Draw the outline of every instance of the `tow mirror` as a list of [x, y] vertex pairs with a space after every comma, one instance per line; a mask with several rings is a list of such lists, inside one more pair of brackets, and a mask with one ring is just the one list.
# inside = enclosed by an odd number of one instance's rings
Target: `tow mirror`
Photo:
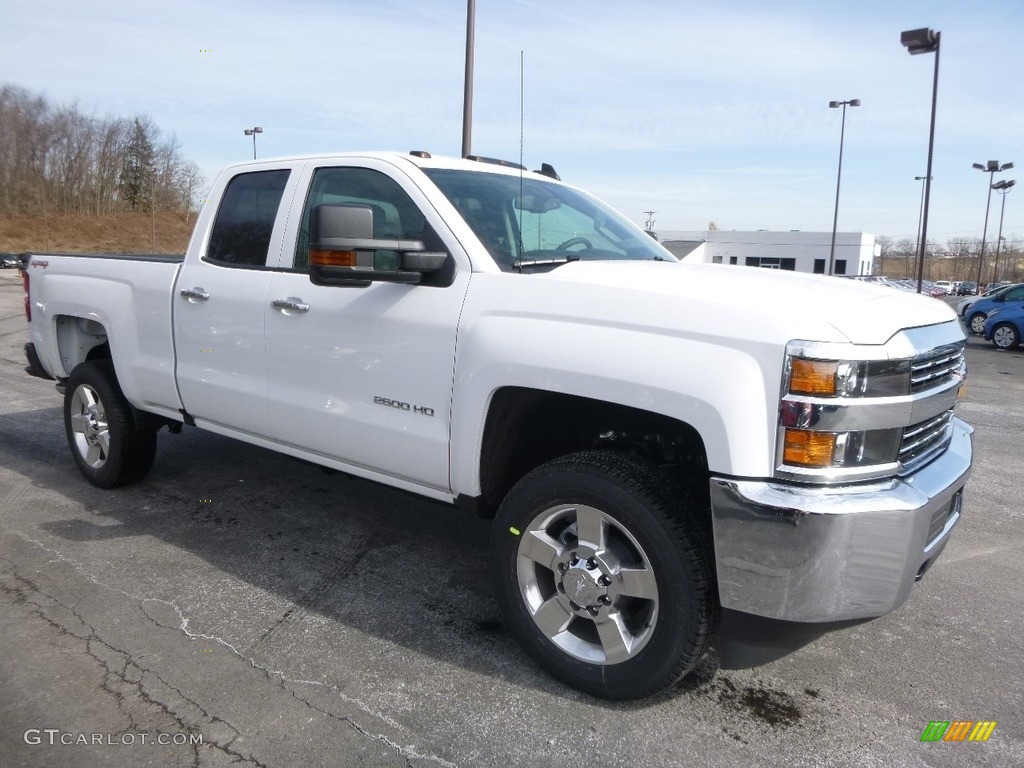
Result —
[[420, 284], [424, 274], [441, 270], [447, 262], [448, 254], [443, 252], [427, 252], [422, 241], [373, 237], [375, 209], [367, 204], [318, 204], [311, 210], [308, 253], [308, 269], [311, 282], [318, 285], [343, 285], [364, 287], [375, 281]]

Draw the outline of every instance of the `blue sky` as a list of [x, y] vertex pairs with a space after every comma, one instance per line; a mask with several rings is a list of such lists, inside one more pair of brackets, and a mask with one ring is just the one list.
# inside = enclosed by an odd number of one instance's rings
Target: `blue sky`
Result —
[[[473, 152], [517, 161], [520, 155], [520, 57], [523, 63], [523, 160], [531, 169], [549, 161], [565, 180], [595, 193], [638, 223], [653, 209], [659, 230], [703, 230], [712, 220], [722, 229], [831, 231], [842, 114], [827, 102], [860, 98], [863, 106], [848, 109], [838, 229], [914, 238], [922, 188], [913, 178], [925, 174], [934, 55], [909, 56], [898, 40], [902, 30], [928, 26], [943, 33], [929, 235], [937, 241], [982, 235], [988, 177], [970, 166], [993, 159], [1019, 166], [995, 178], [1024, 178], [1024, 3], [1014, 0], [969, 3], [940, 0], [719, 2], [570, 0], [477, 0]], [[251, 157], [252, 145], [242, 129], [262, 125], [257, 149], [261, 157], [323, 151], [395, 149], [458, 155], [461, 150], [466, 0], [248, 0], [152, 2], [35, 0], [31, 3], [5, 2], [0, 13], [0, 78], [101, 116], [148, 113], [211, 178], [222, 166]], [[1006, 199], [1005, 235], [1024, 237], [1024, 180]], [[1001, 200], [993, 194], [988, 241], [994, 240]]]

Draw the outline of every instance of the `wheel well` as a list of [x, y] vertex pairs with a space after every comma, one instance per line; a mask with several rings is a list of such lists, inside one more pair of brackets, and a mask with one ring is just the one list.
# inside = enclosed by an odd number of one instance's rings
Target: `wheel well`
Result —
[[64, 370], [70, 374], [78, 364], [84, 361], [111, 357], [106, 330], [100, 323], [84, 318], [69, 316], [58, 316], [56, 320], [56, 331], [58, 350]]
[[709, 509], [708, 471], [705, 446], [698, 432], [690, 425], [669, 417], [617, 404], [576, 396], [524, 388], [506, 388], [494, 393], [486, 422], [480, 461], [481, 496], [475, 504], [479, 515], [493, 516], [504, 497], [515, 483], [528, 472], [553, 459], [573, 452], [598, 448], [617, 450], [646, 458], [663, 468], [690, 491], [692, 497], [702, 509]]

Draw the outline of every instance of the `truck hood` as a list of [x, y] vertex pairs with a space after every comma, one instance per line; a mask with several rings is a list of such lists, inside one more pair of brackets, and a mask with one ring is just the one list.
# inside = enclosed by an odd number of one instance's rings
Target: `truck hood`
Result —
[[616, 305], [664, 312], [666, 299], [683, 314], [697, 313], [712, 325], [717, 321], [724, 325], [766, 329], [795, 334], [788, 337], [817, 341], [848, 341], [856, 344], [881, 345], [902, 329], [940, 324], [956, 319], [956, 313], [941, 300], [849, 279], [737, 266], [679, 264], [668, 262], [606, 261], [581, 261], [569, 263], [537, 278], [614, 288], [621, 300]]

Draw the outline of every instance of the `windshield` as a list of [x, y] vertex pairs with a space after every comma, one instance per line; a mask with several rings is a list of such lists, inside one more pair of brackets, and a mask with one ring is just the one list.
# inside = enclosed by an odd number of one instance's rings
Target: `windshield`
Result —
[[648, 235], [612, 210], [585, 194], [562, 185], [533, 179], [498, 174], [442, 169], [423, 169], [427, 175], [457, 209], [503, 271], [549, 270], [572, 260], [641, 260], [676, 261], [673, 256]]

